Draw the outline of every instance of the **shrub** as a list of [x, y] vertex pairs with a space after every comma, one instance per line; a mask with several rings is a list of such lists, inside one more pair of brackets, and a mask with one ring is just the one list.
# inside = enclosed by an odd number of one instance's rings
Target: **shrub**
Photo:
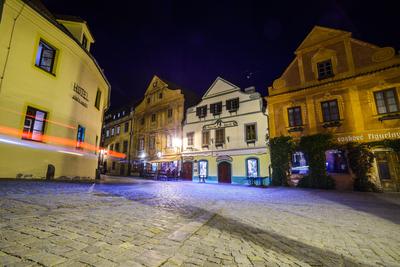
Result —
[[290, 136], [281, 136], [270, 139], [271, 164], [272, 170], [273, 170], [272, 175], [272, 185], [283, 185], [287, 186], [288, 184], [287, 177], [289, 173], [291, 153], [294, 151], [295, 144]]

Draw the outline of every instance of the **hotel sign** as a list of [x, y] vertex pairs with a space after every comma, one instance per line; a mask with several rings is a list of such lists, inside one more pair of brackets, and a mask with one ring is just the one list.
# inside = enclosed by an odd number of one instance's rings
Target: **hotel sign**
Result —
[[235, 121], [227, 121], [225, 122], [220, 119], [218, 119], [215, 123], [211, 124], [208, 124], [203, 126], [203, 130], [209, 130], [221, 128], [233, 127], [238, 126], [238, 123]]
[[74, 83], [73, 90], [74, 94], [72, 97], [73, 101], [74, 100], [86, 108], [87, 108], [87, 104], [89, 100], [88, 99], [88, 94], [86, 90], [78, 85], [77, 83]]
[[377, 132], [379, 133], [374, 132], [370, 132], [357, 134], [353, 135], [349, 135], [337, 137], [337, 141], [342, 143], [347, 142], [366, 142], [377, 141], [387, 139], [395, 139], [400, 138], [400, 130], [393, 130], [395, 131]]

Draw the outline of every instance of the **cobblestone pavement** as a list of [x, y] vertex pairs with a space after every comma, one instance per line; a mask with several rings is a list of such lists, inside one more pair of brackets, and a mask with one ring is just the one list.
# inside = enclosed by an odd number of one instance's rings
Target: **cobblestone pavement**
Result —
[[120, 180], [109, 178], [100, 184], [23, 181], [0, 181], [0, 264], [7, 266], [225, 266], [400, 266], [400, 194], [345, 193], [341, 192], [279, 188], [257, 188], [241, 186], [200, 184], [185, 182], [157, 182], [126, 178]]

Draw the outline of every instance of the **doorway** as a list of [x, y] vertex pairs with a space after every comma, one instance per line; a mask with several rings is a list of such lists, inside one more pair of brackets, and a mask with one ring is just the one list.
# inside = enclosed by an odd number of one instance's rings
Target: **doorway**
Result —
[[193, 168], [193, 163], [191, 162], [184, 162], [183, 165], [182, 174], [182, 178], [185, 180], [192, 180]]
[[220, 162], [218, 165], [218, 182], [221, 183], [231, 183], [231, 164], [227, 162], [223, 161], [225, 162]]

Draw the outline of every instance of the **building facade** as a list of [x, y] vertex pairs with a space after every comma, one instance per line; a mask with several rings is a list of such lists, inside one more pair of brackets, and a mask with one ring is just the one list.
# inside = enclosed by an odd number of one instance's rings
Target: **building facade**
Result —
[[[352, 38], [350, 32], [316, 26], [308, 35], [295, 52], [295, 58], [280, 77], [269, 87], [268, 106], [270, 118], [270, 136], [275, 137], [283, 135], [289, 135], [297, 139], [302, 136], [320, 133], [332, 133], [339, 144], [344, 144], [348, 142], [370, 142], [400, 138], [400, 108], [399, 104], [400, 82], [400, 57], [392, 47], [380, 47]], [[386, 190], [400, 190], [400, 176], [399, 155], [388, 147], [376, 146], [373, 151], [376, 157], [373, 170], [374, 179]], [[346, 158], [346, 151], [338, 150], [326, 151], [327, 165], [327, 171], [335, 178], [338, 189], [352, 189], [353, 181]], [[300, 151], [294, 153], [292, 163], [297, 172], [306, 172], [306, 160]]]
[[247, 184], [247, 177], [264, 177], [269, 176], [269, 170], [270, 160], [266, 140], [268, 133], [268, 118], [263, 103], [263, 98], [251, 87], [242, 92], [240, 88], [221, 78], [217, 78], [204, 95], [198, 104], [187, 109], [183, 130], [183, 167], [182, 176], [186, 179], [196, 181], [203, 180], [209, 183], [220, 183]]
[[172, 83], [154, 76], [151, 81], [146, 91], [143, 99], [135, 108], [133, 117], [134, 124], [133, 153], [132, 157], [134, 161], [132, 170], [134, 175], [148, 176], [152, 176], [158, 173], [167, 173], [171, 175], [179, 175], [181, 156], [182, 123], [184, 116], [185, 97], [182, 89]]
[[100, 160], [102, 168], [102, 172], [109, 175], [114, 175], [125, 176], [129, 175], [131, 166], [129, 163], [131, 160], [130, 156], [132, 152], [133, 124], [133, 108], [129, 107], [125, 107], [114, 111], [108, 111], [105, 116], [102, 135], [102, 145], [103, 149], [101, 151]]
[[94, 178], [98, 162], [98, 153], [103, 115], [109, 104], [110, 86], [100, 67], [90, 53], [90, 47], [94, 40], [85, 21], [76, 17], [67, 17], [57, 18], [52, 14], [38, 1], [7, 0], [3, 2], [0, 19], [0, 75], [0, 177], [12, 178], [21, 177], [44, 178], [48, 173], [48, 177], [77, 177]]

